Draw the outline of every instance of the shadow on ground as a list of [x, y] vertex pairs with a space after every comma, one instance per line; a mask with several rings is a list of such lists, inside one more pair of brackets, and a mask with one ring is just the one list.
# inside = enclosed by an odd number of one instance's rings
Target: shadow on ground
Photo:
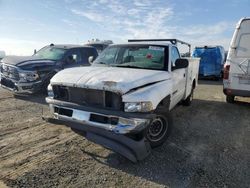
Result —
[[[250, 183], [249, 175], [250, 171], [248, 167], [250, 150], [250, 119], [249, 117], [250, 103], [246, 102], [238, 101], [234, 104], [229, 104], [222, 101], [203, 100], [195, 99], [190, 107], [179, 106], [173, 110], [174, 124], [174, 129], [168, 141], [162, 146], [153, 150], [151, 155], [141, 162], [134, 164], [116, 153], [102, 154], [107, 150], [94, 150], [95, 144], [86, 147], [80, 139], [64, 145], [56, 150], [65, 149], [64, 155], [59, 156], [45, 164], [40, 168], [25, 174], [17, 180], [15, 180], [15, 185], [25, 187], [26, 183], [34, 185], [40, 185], [41, 181], [45, 186], [59, 185], [62, 179], [68, 180], [61, 186], [69, 186], [76, 187], [83, 186], [82, 181], [89, 187], [98, 185], [102, 186], [103, 182], [108, 185], [115, 181], [120, 185], [126, 186], [130, 185], [130, 181], [139, 182], [143, 181], [147, 183], [152, 182], [163, 186], [176, 187], [248, 187]], [[20, 99], [43, 103], [40, 97], [28, 98]], [[107, 181], [101, 181], [99, 177], [105, 177]], [[114, 170], [116, 174], [110, 175]], [[88, 177], [88, 181], [84, 180]]]
[[221, 80], [210, 80], [206, 79], [200, 80], [199, 78], [198, 83], [198, 84], [203, 85], [223, 85], [223, 81]]
[[192, 107], [179, 107], [173, 111], [175, 127], [170, 138], [163, 146], [153, 150], [152, 154], [143, 161], [137, 164], [133, 164], [127, 160], [116, 154], [108, 155], [107, 164], [125, 172], [160, 184], [172, 187], [182, 187], [205, 186], [217, 187], [230, 186], [247, 187], [250, 181], [247, 176], [250, 172], [246, 165], [250, 151], [250, 134], [249, 129], [250, 123], [249, 112], [250, 103], [242, 102], [236, 102], [236, 104], [228, 104], [224, 102], [198, 100], [194, 100]]

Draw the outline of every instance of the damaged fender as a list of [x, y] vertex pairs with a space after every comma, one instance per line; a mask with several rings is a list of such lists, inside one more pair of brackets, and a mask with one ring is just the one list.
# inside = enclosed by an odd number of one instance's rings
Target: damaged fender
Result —
[[156, 109], [159, 103], [167, 96], [171, 94], [172, 93], [168, 93], [172, 90], [172, 84], [171, 80], [164, 80], [162, 81], [161, 81], [152, 85], [147, 86], [134, 91], [133, 90], [124, 95], [123, 96], [122, 98], [123, 102], [132, 102], [145, 101], [149, 101], [152, 103], [153, 107], [153, 109]]

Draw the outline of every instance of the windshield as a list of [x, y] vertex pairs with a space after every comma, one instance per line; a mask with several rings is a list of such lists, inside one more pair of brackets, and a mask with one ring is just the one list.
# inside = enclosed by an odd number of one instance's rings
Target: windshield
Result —
[[43, 59], [59, 60], [61, 60], [66, 50], [67, 49], [59, 48], [52, 47], [48, 46], [50, 47], [45, 47], [40, 50], [35, 54], [32, 56], [37, 57]]
[[110, 66], [111, 66], [134, 68], [151, 69], [162, 70], [166, 68], [165, 65], [164, 61], [165, 57], [165, 47], [153, 45], [122, 45], [118, 46], [111, 46], [105, 49], [99, 56], [95, 61], [94, 64], [104, 64]]

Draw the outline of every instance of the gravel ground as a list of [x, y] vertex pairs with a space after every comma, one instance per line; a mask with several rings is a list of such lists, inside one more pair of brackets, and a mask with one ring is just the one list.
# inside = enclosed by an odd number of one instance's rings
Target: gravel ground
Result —
[[43, 121], [41, 116], [48, 113], [48, 108], [44, 101], [44, 96], [32, 96], [14, 97], [10, 92], [0, 89], [0, 187], [6, 186], [13, 187], [249, 187], [250, 183], [250, 98], [238, 98], [236, 104], [226, 104], [222, 89], [221, 82], [201, 81], [196, 91], [192, 106], [188, 107], [179, 106], [173, 110], [174, 128], [169, 140], [161, 147], [154, 150], [150, 156], [141, 162], [134, 164], [121, 156], [88, 141], [82, 137], [75, 134], [62, 125], [54, 125]]

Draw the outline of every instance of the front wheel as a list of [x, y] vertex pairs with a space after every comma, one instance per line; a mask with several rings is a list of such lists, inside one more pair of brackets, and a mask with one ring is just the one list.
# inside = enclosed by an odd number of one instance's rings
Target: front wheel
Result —
[[150, 144], [152, 148], [153, 148], [157, 147], [161, 145], [166, 141], [170, 134], [173, 122], [172, 123], [172, 118], [170, 114], [168, 113], [158, 113], [156, 117], [152, 120], [151, 124], [149, 125], [146, 133], [146, 137]]

